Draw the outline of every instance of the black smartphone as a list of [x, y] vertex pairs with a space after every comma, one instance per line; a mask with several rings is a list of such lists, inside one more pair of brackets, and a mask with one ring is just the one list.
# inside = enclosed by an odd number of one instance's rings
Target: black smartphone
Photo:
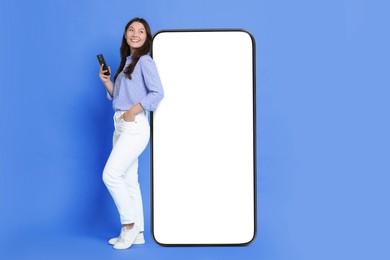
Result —
[[108, 67], [106, 63], [102, 54], [98, 54], [97, 57], [100, 65], [104, 64], [103, 65], [103, 70], [107, 70], [107, 72], [103, 73], [108, 76], [110, 75], [110, 73], [108, 70]]

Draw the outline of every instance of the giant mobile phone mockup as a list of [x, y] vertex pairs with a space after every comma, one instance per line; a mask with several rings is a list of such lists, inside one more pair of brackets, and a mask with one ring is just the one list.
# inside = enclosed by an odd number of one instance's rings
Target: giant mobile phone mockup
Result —
[[255, 46], [253, 37], [247, 32], [242, 30], [181, 30], [177, 31], [160, 31], [154, 36], [152, 54], [163, 84], [165, 94], [156, 111], [151, 114], [152, 135], [151, 139], [152, 197], [152, 234], [157, 243], [168, 246], [215, 245], [247, 245], [254, 239], [256, 231], [256, 164], [255, 81]]

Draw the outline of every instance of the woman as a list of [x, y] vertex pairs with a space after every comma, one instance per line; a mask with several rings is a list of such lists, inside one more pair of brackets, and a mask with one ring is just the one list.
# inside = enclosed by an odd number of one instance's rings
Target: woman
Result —
[[[103, 180], [113, 199], [118, 210], [122, 226], [120, 237], [108, 240], [115, 249], [127, 249], [133, 244], [144, 244], [143, 236], [144, 226], [142, 201], [140, 187], [138, 181], [138, 158], [145, 148], [149, 140], [150, 132], [147, 111], [154, 111], [164, 94], [161, 82], [154, 62], [148, 54], [151, 50], [152, 36], [148, 23], [143, 18], [134, 18], [126, 25], [120, 49], [121, 57], [121, 63], [114, 77], [114, 83], [110, 80], [110, 76], [104, 74], [108, 70], [103, 70], [103, 66], [100, 67], [99, 76], [106, 88], [108, 98], [113, 102], [115, 130], [113, 136], [113, 147], [103, 172]], [[108, 67], [109, 71], [111, 75], [110, 67]]]

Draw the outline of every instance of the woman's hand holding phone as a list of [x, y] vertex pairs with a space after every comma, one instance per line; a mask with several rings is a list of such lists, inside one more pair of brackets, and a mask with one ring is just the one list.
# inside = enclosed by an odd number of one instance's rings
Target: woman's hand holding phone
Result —
[[[108, 70], [104, 70], [103, 68], [104, 64], [101, 64], [100, 67], [99, 72], [99, 76], [102, 82], [105, 83], [109, 82], [110, 80], [111, 71], [109, 66], [108, 65]], [[105, 75], [107, 74], [108, 71], [109, 73], [109, 75]]]
[[97, 57], [100, 65], [99, 72], [99, 76], [101, 80], [105, 86], [108, 93], [113, 97], [113, 91], [114, 87], [112, 82], [110, 79], [111, 71], [110, 67], [106, 65], [106, 63], [102, 54], [98, 54]]

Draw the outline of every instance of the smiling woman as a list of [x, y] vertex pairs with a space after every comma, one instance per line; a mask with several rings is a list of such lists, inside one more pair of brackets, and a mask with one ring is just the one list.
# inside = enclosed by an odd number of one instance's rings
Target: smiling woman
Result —
[[[120, 50], [121, 56], [121, 62], [119, 67], [114, 77], [114, 81], [125, 67], [126, 59], [131, 53], [133, 60], [129, 66], [124, 70], [124, 74], [131, 79], [131, 75], [140, 57], [149, 53], [151, 49], [152, 37], [151, 30], [149, 25], [144, 19], [140, 18], [133, 18], [126, 26], [125, 32], [123, 36]], [[131, 50], [137, 50], [132, 52]], [[139, 39], [139, 42], [136, 41]]]
[[131, 48], [138, 48], [142, 47], [145, 42], [147, 37], [146, 34], [144, 25], [140, 22], [134, 21], [129, 27], [125, 34], [125, 37], [128, 44]]
[[141, 244], [145, 243], [143, 234], [144, 228], [143, 207], [140, 186], [138, 182], [138, 158], [148, 144], [150, 133], [147, 112], [155, 110], [163, 95], [163, 90], [155, 64], [149, 55], [152, 37], [148, 23], [144, 19], [135, 18], [126, 25], [123, 35], [120, 49], [121, 55], [121, 63], [114, 77], [114, 84], [110, 79], [110, 75], [105, 75], [105, 71], [101, 65], [99, 75], [106, 88], [108, 98], [113, 101], [115, 131], [113, 137], [113, 147], [103, 172], [103, 180], [113, 199], [118, 210], [122, 226], [120, 237], [109, 239], [109, 244], [113, 245], [115, 249], [127, 249], [133, 244]]

